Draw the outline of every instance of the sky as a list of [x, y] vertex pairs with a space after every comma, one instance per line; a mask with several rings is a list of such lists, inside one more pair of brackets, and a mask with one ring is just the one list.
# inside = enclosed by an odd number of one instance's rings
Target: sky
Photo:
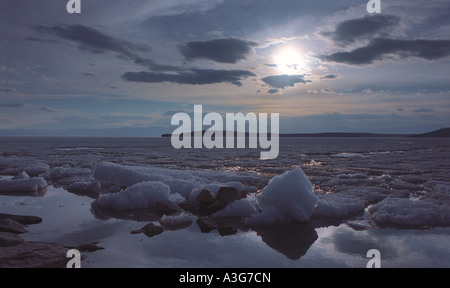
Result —
[[65, 0], [1, 0], [0, 8], [0, 135], [153, 136], [174, 131], [177, 127], [171, 126], [171, 117], [178, 112], [192, 113], [195, 105], [203, 105], [203, 112], [232, 113], [280, 113], [280, 133], [359, 132], [386, 133], [422, 133], [450, 126], [450, 0], [381, 0], [381, 14], [368, 14], [365, 0], [326, 1], [322, 0], [132, 0], [81, 0], [81, 14], [67, 14]]

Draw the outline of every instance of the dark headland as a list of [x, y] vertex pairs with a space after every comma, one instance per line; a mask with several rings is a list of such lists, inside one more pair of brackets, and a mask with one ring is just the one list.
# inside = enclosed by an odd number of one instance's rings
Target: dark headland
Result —
[[[403, 137], [426, 138], [450, 138], [450, 128], [444, 128], [442, 129], [423, 134], [387, 134], [365, 133], [337, 133], [333, 132], [327, 133], [305, 133], [283, 134], [278, 135], [282, 138], [311, 138], [315, 137], [320, 138], [336, 138], [341, 137], [348, 138], [352, 137], [359, 138], [368, 138], [372, 137], [376, 138], [389, 137]], [[172, 134], [163, 134], [162, 136], [163, 138], [172, 137]], [[248, 133], [246, 133], [246, 137], [249, 137], [251, 135]], [[224, 138], [226, 134], [224, 131]], [[207, 131], [203, 131], [203, 135], [204, 133]], [[237, 134], [235, 131], [235, 137]]]

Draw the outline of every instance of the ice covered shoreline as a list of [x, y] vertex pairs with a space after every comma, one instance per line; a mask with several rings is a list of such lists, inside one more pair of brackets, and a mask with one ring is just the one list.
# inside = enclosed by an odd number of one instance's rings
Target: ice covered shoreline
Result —
[[[261, 181], [259, 176], [253, 173], [241, 173], [205, 170], [181, 170], [149, 166], [131, 166], [104, 162], [92, 167], [85, 165], [74, 167], [67, 165], [52, 168], [45, 164], [26, 167], [12, 179], [0, 179], [0, 195], [16, 195], [40, 196], [49, 183], [63, 187], [71, 193], [93, 197], [93, 212], [116, 211], [156, 208], [161, 203], [169, 203], [195, 215], [207, 216], [213, 219], [226, 218], [238, 218], [246, 225], [301, 223], [309, 222], [310, 218], [345, 219], [363, 213], [368, 206], [373, 223], [381, 227], [412, 228], [419, 229], [450, 226], [450, 183], [443, 181], [426, 181], [421, 186], [406, 182], [402, 185], [389, 176], [383, 175], [376, 180], [393, 184], [404, 189], [389, 189], [378, 187], [361, 187], [344, 189], [334, 193], [317, 193], [308, 177], [299, 166], [271, 179], [263, 189], [257, 187]], [[362, 174], [340, 174], [335, 181], [351, 183], [366, 179]], [[221, 189], [229, 189], [237, 195], [227, 203], [218, 199]], [[209, 192], [212, 199], [208, 205], [215, 208], [206, 209], [199, 199], [201, 193]], [[420, 187], [429, 190], [418, 198], [412, 198]], [[11, 174], [21, 169], [15, 168], [2, 169]], [[29, 173], [36, 176], [30, 178]]]
[[[75, 147], [53, 143], [54, 139], [43, 141], [43, 147], [20, 145], [4, 148], [0, 164], [0, 181], [0, 195], [28, 197], [45, 197], [47, 187], [60, 187], [73, 194], [91, 197], [91, 212], [97, 219], [106, 220], [112, 218], [152, 223], [160, 228], [147, 225], [141, 229], [144, 234], [153, 235], [154, 230], [173, 231], [198, 226], [204, 232], [216, 230], [220, 235], [232, 235], [239, 231], [255, 231], [269, 239], [275, 236], [263, 231], [276, 231], [306, 222], [304, 230], [311, 245], [318, 236], [314, 229], [345, 223], [356, 231], [374, 228], [427, 229], [438, 227], [450, 227], [450, 182], [448, 158], [450, 154], [450, 143], [400, 142], [394, 145], [386, 140], [363, 150], [363, 145], [374, 145], [367, 142], [343, 151], [338, 149], [342, 144], [324, 146], [322, 142], [317, 145], [310, 145], [303, 154], [296, 152], [298, 145], [293, 139], [290, 147], [275, 162], [253, 160], [252, 156], [227, 151], [220, 155], [205, 156], [205, 151], [198, 151], [194, 154], [175, 152], [160, 147], [159, 139], [152, 151], [144, 145], [127, 142], [103, 146], [95, 140], [84, 140]], [[347, 157], [334, 157], [343, 152]]]

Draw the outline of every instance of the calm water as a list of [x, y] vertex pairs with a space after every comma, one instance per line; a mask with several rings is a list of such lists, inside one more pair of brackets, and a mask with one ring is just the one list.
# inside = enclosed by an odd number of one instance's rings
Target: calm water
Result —
[[[204, 235], [195, 223], [190, 228], [176, 231], [167, 231], [151, 239], [143, 235], [131, 235], [130, 231], [143, 227], [149, 221], [129, 220], [118, 214], [109, 215], [108, 219], [97, 219], [91, 211], [93, 199], [72, 194], [63, 189], [50, 186], [43, 197], [16, 197], [0, 196], [0, 212], [33, 215], [43, 217], [44, 223], [28, 227], [30, 232], [22, 236], [27, 240], [54, 242], [69, 246], [95, 242], [107, 249], [87, 254], [82, 267], [365, 267], [368, 261], [366, 254], [369, 249], [378, 249], [381, 253], [383, 267], [450, 267], [450, 228], [438, 228], [426, 230], [381, 229], [372, 224], [372, 230], [356, 231], [346, 225], [345, 220], [326, 223], [315, 221], [309, 223], [253, 230], [240, 229], [236, 235], [221, 237], [216, 230]], [[450, 182], [450, 141], [441, 139], [379, 138], [368, 139], [332, 138], [282, 139], [279, 158], [265, 162], [258, 159], [260, 150], [173, 150], [169, 139], [150, 138], [146, 139], [88, 138], [0, 138], [0, 174], [5, 175], [35, 165], [46, 163], [52, 168], [67, 165], [74, 168], [82, 167], [88, 169], [103, 161], [118, 163], [126, 165], [155, 166], [177, 169], [218, 170], [256, 173], [259, 177], [258, 188], [263, 188], [271, 177], [278, 175], [295, 166], [301, 166], [315, 186], [316, 192], [329, 193], [353, 187], [379, 187], [384, 185], [378, 178], [389, 174], [398, 185], [390, 189], [408, 190], [412, 197], [427, 191], [423, 184], [430, 180]], [[357, 181], [348, 181], [342, 175], [360, 174]], [[350, 219], [371, 220], [367, 210], [364, 215], [358, 215]], [[59, 187], [63, 183], [53, 183]]]

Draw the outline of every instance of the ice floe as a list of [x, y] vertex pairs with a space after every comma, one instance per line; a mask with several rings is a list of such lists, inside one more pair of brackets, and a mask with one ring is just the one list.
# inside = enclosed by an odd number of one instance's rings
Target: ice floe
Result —
[[97, 200], [97, 205], [102, 208], [117, 210], [124, 210], [139, 209], [155, 207], [159, 201], [168, 201], [170, 194], [170, 187], [160, 182], [143, 182], [134, 185], [118, 193], [105, 195], [100, 196]]
[[409, 199], [393, 198], [388, 198], [369, 208], [369, 210], [375, 223], [381, 226], [387, 226], [411, 228], [422, 228], [440, 226], [450, 226], [450, 207], [442, 205], [438, 205], [434, 203], [426, 201], [413, 201]]
[[0, 194], [13, 195], [21, 195], [36, 196], [45, 189], [48, 185], [45, 179], [41, 177], [35, 177], [37, 178], [19, 179], [12, 179], [0, 180]]

